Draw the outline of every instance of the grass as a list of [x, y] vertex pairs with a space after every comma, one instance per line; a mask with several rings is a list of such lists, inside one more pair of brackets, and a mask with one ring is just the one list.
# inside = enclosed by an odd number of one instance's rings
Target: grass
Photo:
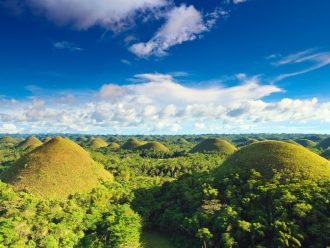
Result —
[[111, 142], [108, 146], [110, 149], [114, 149], [115, 150], [120, 148], [120, 145], [119, 144], [115, 142]]
[[66, 138], [56, 137], [45, 144], [37, 148], [20, 159], [10, 167], [1, 175], [1, 179], [5, 182], [11, 184], [15, 190], [25, 190], [35, 195], [43, 198], [58, 199], [64, 198], [71, 194], [88, 192], [99, 185], [102, 180], [112, 180], [112, 175], [90, 158], [89, 154], [81, 147], [72, 141]]
[[145, 248], [174, 248], [169, 239], [169, 238], [157, 232], [151, 231], [144, 231], [141, 236], [142, 247]]
[[46, 143], [52, 139], [51, 137], [47, 137], [43, 139], [42, 142], [45, 143]]
[[123, 144], [121, 148], [123, 149], [132, 150], [136, 149], [141, 146], [147, 143], [143, 141], [140, 141], [134, 138], [131, 138], [129, 139]]
[[330, 148], [327, 149], [321, 153], [321, 156], [329, 160], [330, 160]]
[[316, 142], [312, 141], [308, 139], [296, 139], [295, 141], [299, 144], [303, 146], [308, 148], [312, 148], [316, 146]]
[[17, 140], [12, 137], [8, 136], [7, 136], [0, 138], [0, 144], [13, 144], [17, 143]]
[[31, 149], [31, 150], [36, 148], [42, 145], [43, 143], [37, 138], [33, 136], [30, 137], [29, 136], [26, 140], [22, 141], [19, 145], [19, 149], [20, 148], [24, 150], [29, 149]]
[[153, 142], [149, 142], [143, 145], [138, 147], [138, 149], [143, 150], [149, 151], [160, 152], [167, 153], [171, 151], [164, 145], [159, 142], [155, 142], [155, 141]]
[[214, 138], [210, 139], [207, 139], [196, 145], [196, 146], [190, 151], [194, 153], [197, 152], [217, 152], [229, 155], [235, 152], [237, 149], [236, 147], [227, 141], [222, 139]]
[[91, 145], [90, 143], [91, 148], [96, 149], [97, 149], [108, 146], [108, 143], [104, 140], [101, 138], [98, 137], [96, 138], [91, 139]]
[[325, 149], [330, 148], [330, 137], [328, 138], [327, 138], [323, 140], [322, 140], [317, 144], [317, 148], [320, 149]]
[[291, 139], [285, 139], [281, 140], [281, 141], [292, 144], [297, 145], [301, 145], [299, 144], [295, 141]]
[[244, 147], [231, 156], [220, 166], [219, 171], [221, 176], [225, 176], [229, 174], [242, 172], [243, 174], [244, 169], [254, 169], [261, 173], [264, 178], [270, 178], [273, 174], [273, 170], [275, 170], [283, 173], [288, 173], [288, 176], [296, 176], [299, 178], [305, 177], [313, 179], [326, 178], [330, 178], [330, 162], [322, 157], [299, 145], [296, 145], [280, 141], [264, 141], [262, 142], [258, 142]]

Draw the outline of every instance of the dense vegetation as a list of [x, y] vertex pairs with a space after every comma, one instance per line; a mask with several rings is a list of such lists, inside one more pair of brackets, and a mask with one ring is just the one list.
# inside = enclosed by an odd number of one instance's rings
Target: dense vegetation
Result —
[[[105, 247], [126, 248], [214, 247], [326, 247], [330, 245], [330, 162], [317, 154], [328, 157], [327, 136], [322, 135], [252, 134], [248, 135], [158, 136], [105, 136], [95, 137], [68, 135], [71, 140], [64, 138], [7, 136], [0, 138], [0, 176], [7, 184], [0, 181], [0, 247]], [[98, 183], [93, 177], [95, 170], [99, 172], [97, 178], [104, 177]]]

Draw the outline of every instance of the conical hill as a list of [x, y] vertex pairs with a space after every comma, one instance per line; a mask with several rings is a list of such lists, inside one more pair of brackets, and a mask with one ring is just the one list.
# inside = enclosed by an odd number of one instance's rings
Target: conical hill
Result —
[[92, 147], [90, 148], [97, 149], [108, 146], [108, 143], [104, 140], [102, 138], [96, 137], [98, 138], [92, 138], [90, 146]]
[[148, 151], [158, 152], [167, 153], [171, 151], [164, 145], [162, 143], [153, 141], [154, 142], [149, 142], [143, 145], [138, 148], [139, 150]]
[[28, 137], [26, 140], [25, 140], [19, 144], [19, 148], [24, 149], [22, 150], [30, 149], [31, 149], [31, 150], [36, 148], [42, 145], [43, 143], [37, 138], [33, 136]]
[[66, 138], [56, 137], [31, 152], [20, 159], [1, 175], [2, 180], [12, 185], [15, 190], [24, 190], [37, 196], [44, 198], [64, 198], [71, 194], [88, 192], [93, 188], [98, 186], [102, 180], [112, 180], [112, 175], [90, 158], [89, 153], [77, 144]]
[[198, 144], [193, 148], [192, 148], [191, 152], [195, 153], [196, 152], [217, 152], [229, 155], [235, 152], [237, 149], [236, 147], [227, 141], [222, 139], [216, 138], [209, 138], [211, 139], [207, 139]]
[[123, 144], [121, 148], [124, 149], [131, 150], [136, 149], [141, 146], [147, 143], [143, 141], [140, 141], [134, 138], [131, 138], [129, 139]]
[[324, 178], [330, 178], [330, 162], [300, 145], [296, 145], [280, 141], [262, 141], [244, 147], [228, 158], [219, 168], [219, 175], [224, 176], [235, 173], [242, 174], [246, 173], [246, 170], [250, 170], [252, 169], [258, 171], [265, 178], [271, 178], [274, 174], [275, 170], [285, 177], [311, 178], [315, 179]]

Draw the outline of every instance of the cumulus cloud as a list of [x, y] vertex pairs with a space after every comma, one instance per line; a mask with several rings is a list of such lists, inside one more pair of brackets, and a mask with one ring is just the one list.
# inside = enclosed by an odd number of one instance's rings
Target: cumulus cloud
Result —
[[[139, 74], [134, 77], [144, 81], [143, 83], [120, 86], [112, 84], [106, 85], [103, 86], [100, 92], [100, 96], [104, 99], [113, 99], [117, 96], [134, 96], [145, 97], [154, 102], [162, 105], [175, 104], [218, 104], [225, 105], [235, 103], [243, 100], [252, 100], [261, 98], [277, 92], [281, 92], [282, 90], [274, 85], [263, 85], [259, 84], [259, 79], [255, 77], [247, 79], [241, 84], [237, 86], [229, 87], [215, 86], [199, 88], [185, 86], [175, 81], [171, 75], [165, 74]], [[166, 92], [166, 97], [164, 97], [164, 92]]]
[[[213, 12], [203, 13], [195, 8], [193, 5], [184, 5], [176, 6], [172, 0], [77, 0], [5, 0], [0, 5], [15, 12], [20, 13], [27, 9], [32, 10], [32, 13], [42, 16], [59, 25], [67, 25], [79, 30], [84, 30], [96, 26], [103, 28], [105, 30], [101, 38], [110, 31], [117, 33], [128, 29], [135, 26], [140, 20], [143, 24], [152, 20], [164, 20], [163, 24], [155, 33], [149, 41], [143, 42], [137, 42], [138, 38], [132, 35], [127, 35], [124, 42], [131, 52], [140, 57], [147, 57], [151, 55], [162, 56], [166, 54], [171, 47], [177, 45], [200, 38], [206, 32], [210, 31], [218, 19], [228, 15], [229, 11], [219, 7], [221, 5], [227, 8], [226, 3], [232, 3], [236, 4], [244, 2], [246, 0], [231, 0], [218, 5]], [[66, 49], [72, 51], [82, 50], [74, 44], [66, 41], [54, 43], [54, 47], [60, 49]]]
[[21, 131], [21, 130], [17, 128], [14, 124], [9, 123], [5, 123], [5, 124], [0, 125], [0, 133], [12, 134], [17, 133], [20, 131]]
[[147, 57], [151, 55], [162, 56], [166, 54], [167, 50], [171, 47], [175, 45], [181, 44], [184, 42], [194, 40], [198, 38], [203, 33], [210, 30], [210, 29], [214, 24], [214, 20], [220, 17], [221, 12], [217, 11], [209, 15], [210, 19], [205, 20], [201, 12], [200, 12], [193, 6], [182, 5], [172, 9], [165, 15], [166, 19], [165, 23], [156, 33], [149, 41], [136, 43], [130, 47], [130, 51], [140, 57]]
[[151, 11], [167, 4], [166, 0], [96, 0], [92, 1], [88, 0], [25, 0], [27, 5], [38, 11], [38, 13], [59, 24], [68, 24], [80, 29], [86, 29], [93, 26], [99, 26], [113, 30], [120, 30], [134, 23], [134, 17], [140, 12]]
[[1, 102], [7, 106], [0, 109], [0, 132], [76, 132], [99, 133], [146, 133], [193, 132], [197, 133], [214, 132], [221, 132], [284, 131], [284, 127], [299, 125], [310, 128], [315, 126], [315, 122], [329, 126], [330, 120], [330, 102], [319, 102], [316, 98], [300, 100], [286, 98], [278, 101], [268, 102], [264, 100], [265, 96], [276, 93], [280, 93], [281, 89], [273, 85], [265, 85], [260, 82], [258, 77], [238, 76], [239, 83], [235, 86], [205, 86], [201, 88], [185, 85], [179, 82], [170, 75], [164, 74], [140, 74], [135, 76], [138, 82], [124, 85], [106, 84], [99, 91], [90, 93], [67, 95], [60, 94], [42, 95], [20, 101], [10, 100], [5, 100]]

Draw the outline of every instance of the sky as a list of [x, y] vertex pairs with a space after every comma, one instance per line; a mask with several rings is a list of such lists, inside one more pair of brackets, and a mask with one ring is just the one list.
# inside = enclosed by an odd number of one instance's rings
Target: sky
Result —
[[330, 133], [330, 1], [320, 0], [186, 0], [0, 0], [0, 133], [64, 133], [109, 134], [193, 134], [216, 133]]

